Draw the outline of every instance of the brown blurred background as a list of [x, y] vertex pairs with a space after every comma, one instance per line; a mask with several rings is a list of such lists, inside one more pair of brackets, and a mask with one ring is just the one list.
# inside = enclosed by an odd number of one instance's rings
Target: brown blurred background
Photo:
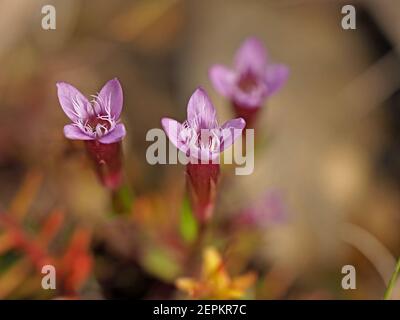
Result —
[[[103, 222], [109, 209], [109, 201], [86, 162], [80, 142], [66, 141], [61, 130], [68, 121], [57, 101], [55, 82], [62, 81], [70, 82], [87, 95], [97, 92], [108, 79], [119, 77], [124, 91], [123, 117], [128, 133], [124, 142], [126, 175], [138, 195], [169, 192], [178, 194], [185, 185], [182, 166], [151, 166], [146, 163], [145, 152], [149, 144], [145, 139], [147, 130], [160, 126], [160, 117], [167, 116], [184, 120], [187, 99], [198, 85], [204, 86], [211, 96], [221, 121], [232, 116], [228, 103], [214, 91], [207, 77], [207, 70], [214, 63], [231, 64], [235, 50], [246, 37], [254, 35], [263, 40], [273, 61], [288, 64], [291, 75], [286, 86], [268, 101], [260, 119], [260, 131], [268, 145], [257, 153], [254, 173], [249, 176], [237, 176], [224, 183], [218, 206], [221, 215], [249, 205], [271, 188], [281, 192], [289, 214], [288, 222], [266, 231], [254, 254], [271, 268], [270, 287], [281, 286], [282, 293], [272, 296], [267, 286], [258, 298], [381, 298], [400, 251], [400, 196], [400, 99], [400, 2], [395, 0], [350, 1], [357, 9], [357, 30], [341, 29], [341, 7], [350, 2], [321, 0], [244, 1], [148, 0], [126, 1], [78, 1], [2, 0], [0, 7], [0, 209], [6, 211], [28, 174], [39, 174], [42, 178], [40, 189], [30, 210], [33, 216], [43, 216], [52, 207], [60, 207], [78, 224], [94, 226]], [[357, 289], [345, 291], [340, 288], [341, 269], [344, 264], [353, 264], [357, 271]], [[57, 9], [57, 28], [47, 31], [41, 28], [41, 7], [52, 3]]]

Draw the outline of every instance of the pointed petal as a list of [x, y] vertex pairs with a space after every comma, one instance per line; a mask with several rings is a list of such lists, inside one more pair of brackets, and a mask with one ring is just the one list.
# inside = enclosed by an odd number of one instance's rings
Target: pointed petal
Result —
[[180, 123], [173, 119], [167, 118], [162, 118], [161, 122], [162, 126], [168, 137], [174, 146], [184, 152], [187, 150], [183, 148], [182, 144], [179, 140], [179, 135], [183, 126]]
[[109, 107], [111, 115], [115, 117], [116, 120], [118, 120], [120, 116], [122, 110], [123, 102], [123, 94], [121, 85], [117, 78], [108, 81], [103, 87], [98, 95], [98, 99], [102, 108], [106, 111]]
[[270, 95], [274, 93], [280, 89], [286, 82], [288, 78], [289, 74], [289, 68], [286, 66], [282, 64], [272, 64], [274, 65], [269, 65], [267, 68], [265, 77], [268, 90], [268, 95]]
[[195, 119], [196, 117], [200, 117], [206, 121], [206, 123], [210, 123], [215, 121], [216, 117], [216, 111], [210, 99], [204, 89], [198, 88], [194, 92], [189, 100], [187, 108], [187, 118], [189, 121]]
[[121, 141], [126, 134], [126, 130], [124, 125], [122, 124], [117, 124], [113, 130], [99, 139], [99, 143], [100, 142], [104, 144], [108, 144], [117, 142]]
[[251, 70], [253, 72], [257, 74], [264, 72], [266, 66], [267, 60], [267, 54], [265, 49], [261, 41], [254, 37], [246, 39], [238, 50], [235, 56], [235, 65], [236, 69], [240, 72]]
[[221, 127], [223, 129], [236, 129], [241, 130], [245, 127], [246, 123], [244, 119], [242, 118], [236, 118], [231, 120], [230, 120], [224, 123]]
[[67, 83], [63, 82], [59, 82], [55, 85], [57, 85], [57, 92], [59, 101], [62, 108], [66, 115], [74, 122], [80, 118], [85, 118], [87, 114], [86, 110], [88, 102], [87, 98], [77, 89], [73, 86]]
[[215, 65], [210, 68], [209, 73], [209, 77], [216, 91], [222, 95], [226, 97], [229, 97], [234, 87], [236, 77], [234, 72], [224, 66], [220, 65]]
[[73, 140], [93, 140], [94, 138], [86, 134], [80, 129], [76, 126], [71, 124], [64, 126], [64, 134], [66, 138]]
[[221, 128], [223, 131], [222, 130], [222, 135], [221, 152], [230, 147], [238, 137], [240, 137], [244, 128], [245, 128], [246, 124], [245, 120], [242, 118], [237, 118], [228, 121], [223, 124]]

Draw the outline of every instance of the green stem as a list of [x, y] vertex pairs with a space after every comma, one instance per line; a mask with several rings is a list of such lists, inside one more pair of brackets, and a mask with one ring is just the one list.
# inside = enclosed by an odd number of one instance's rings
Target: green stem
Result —
[[126, 185], [119, 187], [118, 189], [111, 192], [111, 196], [113, 209], [113, 213], [117, 215], [125, 214], [129, 214], [131, 211], [133, 205], [134, 197], [132, 190]]
[[396, 265], [395, 270], [391, 278], [387, 288], [384, 295], [384, 300], [389, 300], [389, 299], [391, 296], [393, 290], [396, 283], [397, 278], [400, 271], [400, 258], [399, 258]]
[[205, 238], [207, 230], [208, 229], [206, 224], [201, 223], [199, 226], [197, 237], [194, 242], [191, 246], [187, 255], [186, 260], [186, 269], [191, 271], [196, 264], [197, 262], [197, 256], [199, 255], [201, 256]]

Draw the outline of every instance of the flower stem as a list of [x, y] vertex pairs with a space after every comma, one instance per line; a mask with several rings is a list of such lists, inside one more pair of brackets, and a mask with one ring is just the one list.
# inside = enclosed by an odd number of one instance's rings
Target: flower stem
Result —
[[123, 185], [116, 190], [111, 191], [111, 196], [113, 209], [113, 213], [117, 215], [124, 214], [129, 214], [131, 211], [133, 205], [134, 199], [134, 195], [131, 189], [127, 185]]
[[208, 227], [208, 225], [206, 224], [201, 223], [199, 226], [197, 237], [190, 247], [186, 257], [185, 268], [187, 270], [192, 270], [197, 263], [197, 258], [199, 251], [201, 254], [204, 243]]
[[398, 277], [398, 275], [400, 271], [400, 258], [399, 258], [396, 265], [395, 270], [391, 278], [387, 288], [384, 295], [384, 300], [389, 300], [390, 298]]

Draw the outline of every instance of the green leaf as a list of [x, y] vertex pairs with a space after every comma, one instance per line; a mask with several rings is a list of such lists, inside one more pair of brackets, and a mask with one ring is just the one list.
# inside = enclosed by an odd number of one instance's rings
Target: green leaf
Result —
[[187, 196], [183, 199], [183, 200], [180, 219], [180, 231], [181, 235], [185, 242], [190, 243], [191, 243], [197, 238], [198, 230], [198, 224], [196, 219], [193, 214], [191, 207], [190, 202]]
[[143, 265], [146, 269], [148, 271], [154, 275], [166, 281], [171, 281], [176, 278], [181, 271], [178, 265], [173, 257], [167, 250], [160, 248], [149, 248], [144, 256]]

